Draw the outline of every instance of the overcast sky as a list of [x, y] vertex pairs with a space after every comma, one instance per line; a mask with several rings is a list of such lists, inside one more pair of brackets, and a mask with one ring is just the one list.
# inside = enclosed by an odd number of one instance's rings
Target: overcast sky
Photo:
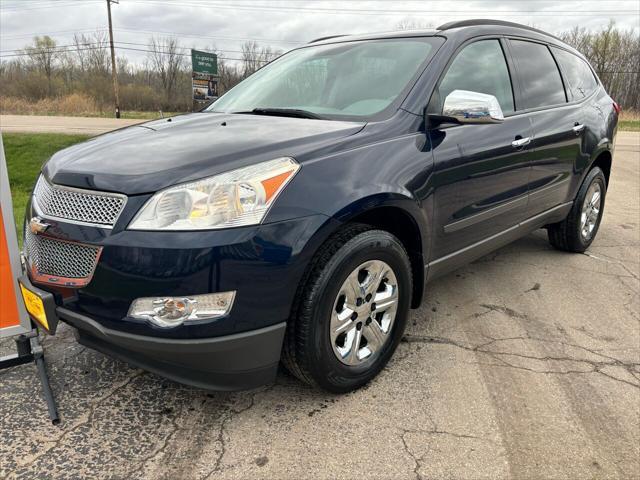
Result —
[[[318, 37], [335, 34], [377, 32], [395, 30], [401, 21], [410, 22], [420, 26], [435, 26], [448, 21], [472, 18], [492, 18], [529, 24], [553, 33], [569, 29], [577, 25], [595, 29], [604, 28], [612, 18], [620, 27], [634, 29], [640, 35], [640, 0], [592, 0], [570, 1], [546, 0], [374, 0], [366, 1], [252, 0], [121, 0], [112, 6], [115, 39], [121, 47], [145, 49], [151, 35], [170, 35], [178, 37], [184, 47], [209, 48], [214, 46], [230, 58], [237, 57], [241, 43], [248, 39], [285, 51]], [[107, 27], [106, 0], [0, 0], [0, 50], [4, 60], [26, 45], [34, 35], [50, 35], [61, 45], [69, 44], [74, 32], [87, 33]], [[117, 54], [126, 56], [134, 63], [141, 62], [146, 53], [131, 50], [120, 50]]]

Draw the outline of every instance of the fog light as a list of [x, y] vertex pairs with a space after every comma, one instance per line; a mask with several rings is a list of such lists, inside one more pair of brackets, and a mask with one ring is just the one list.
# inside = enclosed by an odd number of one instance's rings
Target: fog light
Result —
[[178, 326], [189, 320], [211, 319], [227, 315], [232, 308], [235, 296], [235, 291], [183, 297], [151, 297], [135, 299], [128, 312], [129, 317], [147, 320], [159, 326], [168, 328]]

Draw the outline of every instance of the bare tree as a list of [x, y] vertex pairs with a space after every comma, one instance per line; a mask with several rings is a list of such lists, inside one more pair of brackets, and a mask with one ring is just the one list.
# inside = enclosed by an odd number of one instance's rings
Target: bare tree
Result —
[[75, 34], [73, 40], [74, 48], [79, 64], [80, 69], [83, 73], [87, 73], [103, 75], [109, 75], [111, 69], [108, 37], [106, 33], [98, 31], [89, 36], [82, 34], [81, 35]]
[[148, 57], [155, 72], [159, 77], [165, 93], [166, 99], [169, 102], [173, 99], [178, 76], [180, 72], [184, 69], [185, 61], [184, 56], [180, 51], [178, 39], [171, 37], [160, 38], [152, 37], [149, 44], [149, 50]]
[[220, 77], [220, 87], [219, 94], [222, 94], [229, 90], [239, 83], [243, 79], [242, 70], [235, 65], [227, 61], [222, 54], [218, 54], [218, 73]]
[[243, 66], [242, 77], [245, 78], [252, 74], [266, 64], [281, 55], [283, 53], [278, 50], [274, 50], [269, 46], [261, 48], [257, 42], [253, 41], [247, 41], [241, 46], [242, 54], [242, 58]]
[[608, 26], [598, 31], [591, 31], [578, 27], [560, 34], [561, 38], [586, 56], [596, 71], [608, 92], [615, 100], [626, 108], [638, 110], [640, 106], [640, 77], [638, 72], [640, 63], [640, 37], [631, 30], [624, 31], [616, 28], [614, 23], [610, 22]]
[[52, 96], [52, 76], [56, 61], [59, 57], [59, 53], [56, 47], [56, 42], [51, 37], [47, 36], [39, 37], [37, 35], [34, 39], [33, 44], [25, 48], [25, 52], [32, 63], [36, 68], [46, 76], [48, 88], [48, 95]]
[[429, 23], [419, 22], [415, 20], [409, 18], [405, 18], [396, 24], [396, 30], [412, 30], [427, 29], [434, 28], [433, 24]]

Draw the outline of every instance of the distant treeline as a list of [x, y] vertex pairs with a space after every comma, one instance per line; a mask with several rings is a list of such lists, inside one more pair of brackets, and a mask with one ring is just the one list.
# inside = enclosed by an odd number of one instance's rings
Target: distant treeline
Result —
[[[109, 43], [104, 33], [97, 32], [92, 35], [76, 35], [71, 43], [62, 45], [49, 37], [35, 37], [30, 45], [0, 60], [0, 108], [8, 113], [29, 113], [29, 105], [37, 105], [42, 108], [69, 114], [77, 113], [108, 112], [114, 108]], [[116, 57], [121, 109], [127, 111], [166, 111], [179, 112], [192, 110], [191, 71], [189, 47], [182, 46], [176, 38], [152, 38], [144, 45], [118, 46], [117, 51], [136, 50], [146, 52], [145, 62], [133, 65], [121, 53]], [[640, 110], [640, 37], [631, 30], [621, 30], [611, 22], [607, 28], [593, 31], [577, 27], [558, 36], [587, 56], [613, 98], [627, 110]], [[269, 47], [262, 47], [255, 42], [245, 42], [238, 52], [227, 58], [222, 52], [218, 52], [218, 67], [220, 76], [219, 93], [223, 93], [281, 53]]]
[[[72, 43], [61, 45], [48, 36], [34, 38], [31, 44], [0, 61], [0, 109], [14, 113], [23, 106], [30, 104], [54, 108], [61, 106], [67, 109], [64, 113], [86, 113], [87, 108], [102, 112], [112, 111], [114, 103], [109, 42], [105, 33], [97, 32], [92, 35], [75, 35]], [[190, 50], [173, 37], [153, 38], [147, 44], [136, 47], [119, 47], [115, 50], [136, 50], [147, 52], [143, 64], [131, 64], [125, 56], [118, 54], [116, 58], [116, 68], [119, 86], [120, 108], [126, 111], [163, 111], [182, 112], [192, 110], [191, 67]], [[261, 47], [256, 42], [248, 41], [243, 44], [232, 60], [227, 60], [223, 54], [213, 48], [209, 50], [218, 54], [219, 92], [223, 93], [281, 53], [268, 47]]]
[[607, 28], [597, 31], [590, 31], [583, 27], [577, 27], [572, 30], [560, 34], [560, 38], [586, 56], [597, 73], [612, 98], [627, 110], [640, 111], [640, 35], [632, 30], [619, 30], [612, 21]]

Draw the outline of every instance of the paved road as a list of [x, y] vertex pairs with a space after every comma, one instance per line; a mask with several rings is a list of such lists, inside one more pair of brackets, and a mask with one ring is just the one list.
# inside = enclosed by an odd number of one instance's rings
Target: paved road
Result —
[[0, 115], [0, 131], [5, 132], [45, 133], [85, 134], [94, 135], [104, 133], [116, 129], [143, 122], [147, 120], [85, 117], [44, 116], [16, 115]]
[[282, 372], [274, 385], [243, 393], [209, 394], [161, 379], [76, 345], [69, 328], [45, 342], [53, 386], [64, 422], [56, 427], [49, 424], [34, 368], [26, 365], [0, 373], [0, 478], [148, 478], [152, 479], [301, 478], [518, 478], [640, 478], [640, 134], [620, 134], [604, 220], [598, 237], [588, 254], [567, 254], [552, 250], [541, 230], [432, 284], [424, 307], [413, 312], [407, 334], [390, 364], [370, 386], [350, 395], [334, 396], [307, 388]]

